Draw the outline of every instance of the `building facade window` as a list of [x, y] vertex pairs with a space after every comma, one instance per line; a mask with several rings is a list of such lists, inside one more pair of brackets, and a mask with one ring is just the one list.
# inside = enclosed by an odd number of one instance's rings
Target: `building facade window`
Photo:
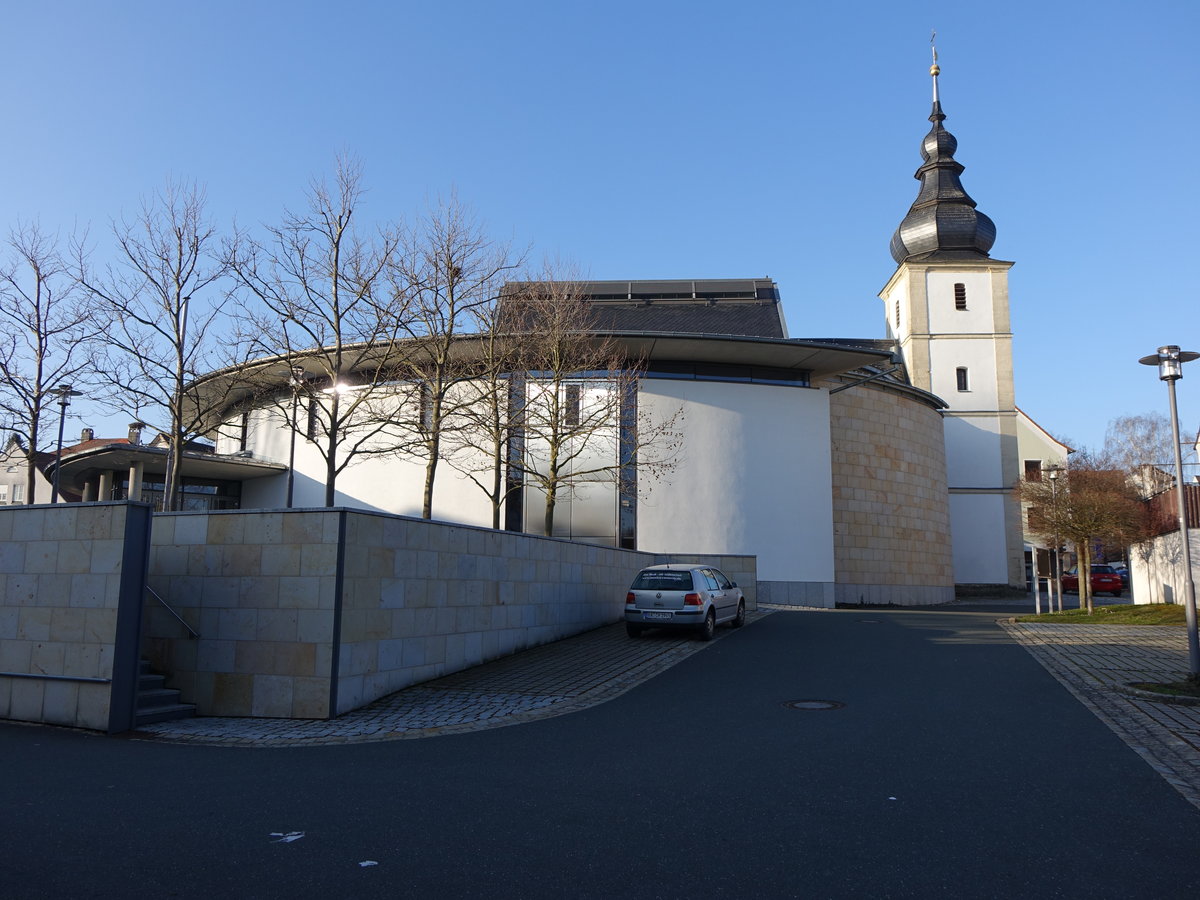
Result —
[[568, 426], [578, 426], [580, 422], [580, 413], [581, 393], [580, 384], [569, 384], [565, 386], [565, 391], [563, 412], [564, 424]]
[[956, 310], [967, 310], [966, 287], [964, 283], [955, 283], [954, 288], [955, 306]]
[[239, 451], [246, 451], [248, 448], [248, 442], [250, 419], [250, 414], [248, 410], [242, 412], [240, 420]]
[[1042, 479], [1042, 465], [1041, 460], [1024, 460], [1025, 481], [1040, 482]]
[[0, 484], [0, 505], [7, 505], [8, 501], [8, 490], [9, 486], [6, 484]]
[[965, 392], [969, 391], [969, 382], [968, 369], [965, 367], [958, 367], [956, 370], [957, 390], [961, 392]]
[[895, 307], [895, 326], [898, 330], [900, 326], [900, 305], [898, 300]]
[[12, 498], [11, 502], [14, 504], [22, 504], [24, 501], [24, 484], [18, 484], [12, 484]]

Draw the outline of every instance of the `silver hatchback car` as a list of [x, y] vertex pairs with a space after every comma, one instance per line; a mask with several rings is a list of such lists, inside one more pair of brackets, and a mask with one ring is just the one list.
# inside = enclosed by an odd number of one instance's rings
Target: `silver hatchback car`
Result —
[[717, 624], [728, 622], [734, 628], [741, 627], [745, 621], [746, 608], [743, 592], [718, 569], [700, 564], [684, 564], [655, 565], [639, 571], [627, 594], [624, 616], [628, 635], [637, 638], [644, 629], [652, 627], [691, 628], [696, 630], [701, 640], [712, 640]]

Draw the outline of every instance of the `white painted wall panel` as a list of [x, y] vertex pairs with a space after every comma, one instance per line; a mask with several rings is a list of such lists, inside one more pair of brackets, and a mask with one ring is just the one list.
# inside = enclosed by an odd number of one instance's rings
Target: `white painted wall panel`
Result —
[[638, 549], [667, 552], [683, 548], [702, 553], [745, 553], [758, 555], [758, 578], [767, 581], [833, 582], [834, 578], [830, 446], [828, 394], [824, 391], [754, 384], [657, 380], [644, 382], [639, 407], [665, 417], [683, 406], [684, 445], [678, 468], [657, 485], [639, 478]]
[[947, 482], [950, 487], [999, 487], [1004, 485], [998, 418], [990, 416], [957, 417], [947, 416], [944, 421], [947, 462]]
[[[949, 272], [934, 270], [927, 273], [926, 277], [930, 330], [933, 334], [955, 334], [960, 333], [989, 334], [994, 331], [993, 307], [991, 293], [991, 277], [989, 272]], [[954, 283], [962, 283], [966, 290], [967, 309], [963, 310], [956, 309]]]
[[[996, 410], [999, 404], [996, 378], [997, 368], [994, 343], [990, 340], [940, 338], [930, 343], [929, 349], [932, 380], [932, 391], [947, 402], [952, 410]], [[969, 374], [969, 390], [963, 393], [958, 390], [956, 372], [957, 367], [967, 367]]]
[[1004, 507], [1004, 497], [1000, 495], [960, 495], [950, 494], [950, 510], [953, 550], [954, 580], [960, 584], [1004, 584], [1008, 582], [1007, 556], [996, 552], [996, 548], [1006, 546]]

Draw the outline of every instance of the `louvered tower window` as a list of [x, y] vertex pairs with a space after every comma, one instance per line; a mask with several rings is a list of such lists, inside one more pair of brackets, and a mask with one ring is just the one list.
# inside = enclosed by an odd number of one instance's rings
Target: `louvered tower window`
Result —
[[967, 310], [966, 287], [964, 283], [955, 283], [954, 288], [955, 306], [956, 310]]

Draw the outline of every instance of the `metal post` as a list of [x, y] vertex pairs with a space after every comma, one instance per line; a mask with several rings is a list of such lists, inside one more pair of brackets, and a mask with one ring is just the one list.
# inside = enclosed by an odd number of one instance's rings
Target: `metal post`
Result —
[[1198, 639], [1196, 601], [1191, 561], [1189, 532], [1186, 505], [1175, 386], [1175, 379], [1171, 378], [1168, 382], [1176, 480], [1177, 510], [1181, 537], [1185, 614], [1188, 636], [1189, 660], [1189, 680], [1200, 682], [1200, 639]]
[[291, 376], [289, 381], [293, 394], [291, 416], [291, 428], [286, 499], [286, 508], [290, 509], [293, 505], [296, 435], [298, 428], [297, 416], [299, 392], [304, 374], [304, 369], [300, 366], [293, 366], [291, 370]]
[[58, 503], [61, 466], [61, 460], [63, 441], [66, 410], [69, 405], [71, 396], [82, 396], [81, 392], [74, 391], [71, 384], [62, 384], [52, 392], [58, 396], [57, 402], [60, 407], [60, 417], [57, 440], [56, 462], [52, 485], [51, 504]]
[[1158, 365], [1160, 380], [1168, 382], [1168, 387], [1173, 443], [1177, 500], [1177, 511], [1181, 541], [1185, 614], [1189, 652], [1189, 681], [1200, 684], [1200, 639], [1197, 632], [1197, 616], [1194, 583], [1192, 573], [1189, 533], [1186, 505], [1175, 386], [1175, 382], [1182, 377], [1182, 364], [1200, 358], [1200, 352], [1182, 351], [1178, 345], [1166, 345], [1158, 348], [1157, 353], [1140, 359], [1138, 363], [1151, 366]]

